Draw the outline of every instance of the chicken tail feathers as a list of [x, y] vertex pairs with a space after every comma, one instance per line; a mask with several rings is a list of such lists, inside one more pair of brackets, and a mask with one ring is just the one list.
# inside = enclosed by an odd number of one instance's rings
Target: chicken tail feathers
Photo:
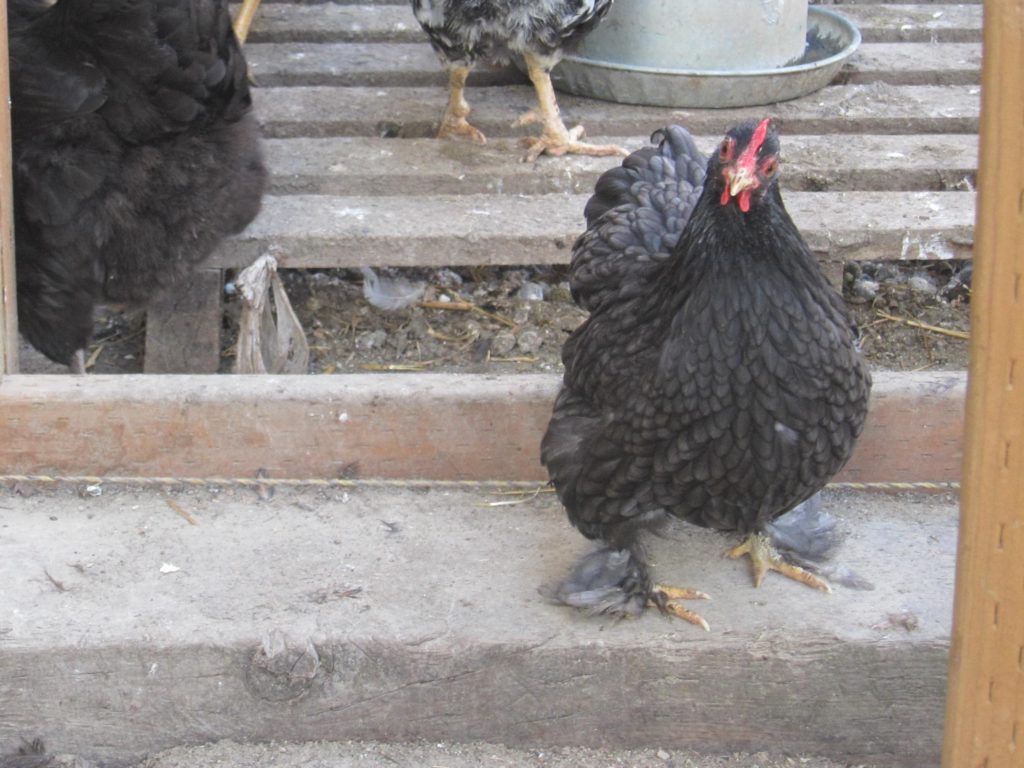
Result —
[[582, 307], [593, 312], [606, 303], [614, 301], [643, 284], [645, 271], [665, 261], [674, 250], [701, 193], [706, 162], [689, 133], [679, 125], [668, 125], [651, 136], [659, 145], [644, 147], [625, 158], [620, 166], [606, 171], [599, 179], [585, 209], [588, 229], [574, 244], [570, 284], [574, 300]]
[[620, 167], [611, 169], [602, 174], [595, 186], [595, 192], [586, 205], [584, 211], [588, 227], [592, 227], [598, 219], [608, 211], [623, 205], [640, 207], [652, 205], [644, 197], [653, 189], [666, 189], [687, 197], [694, 189], [699, 193], [704, 179], [706, 159], [696, 146], [692, 137], [685, 128], [673, 124], [657, 130], [651, 136], [652, 145], [636, 150], [624, 159]]

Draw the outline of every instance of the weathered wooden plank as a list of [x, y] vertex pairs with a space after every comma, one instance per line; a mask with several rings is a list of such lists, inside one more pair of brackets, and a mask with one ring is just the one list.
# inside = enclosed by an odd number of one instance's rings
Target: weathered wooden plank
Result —
[[981, 43], [886, 43], [878, 44], [864, 43], [841, 73], [835, 82], [862, 83], [882, 82], [897, 85], [977, 85], [980, 81], [981, 57]]
[[[402, 86], [406, 87], [447, 86], [447, 76], [429, 45], [425, 41], [408, 43], [321, 43], [251, 44], [247, 47], [247, 57], [257, 82], [264, 86]], [[896, 85], [975, 85], [980, 80], [981, 43], [865, 43], [838, 77], [840, 82], [861, 83], [884, 82]], [[492, 66], [484, 64], [473, 69], [472, 82], [477, 86], [528, 83], [526, 77], [513, 66]]]
[[[0, 466], [8, 473], [36, 473], [200, 477], [254, 477], [261, 468], [274, 477], [347, 477], [354, 469], [363, 477], [451, 479], [544, 479], [538, 456], [540, 439], [548, 421], [559, 379], [548, 374], [486, 377], [436, 374], [400, 375], [358, 375], [281, 377], [269, 376], [10, 376], [0, 381], [0, 420], [6, 440], [0, 442]], [[839, 479], [858, 481], [951, 481], [959, 478], [965, 376], [961, 373], [879, 373], [875, 377], [870, 417], [858, 449]]]
[[[447, 87], [448, 75], [427, 43], [361, 43], [313, 43], [251, 44], [246, 47], [246, 55], [256, 82], [261, 86], [332, 86], [336, 87], [427, 86]], [[477, 86], [490, 86], [530, 83], [516, 67], [482, 64], [473, 69], [472, 81]]]
[[[612, 136], [642, 135], [671, 122], [682, 122], [696, 133], [717, 135], [736, 122], [764, 113], [774, 116], [785, 133], [882, 133], [977, 133], [980, 88], [973, 86], [894, 86], [882, 83], [867, 85], [832, 86], [794, 101], [761, 107], [713, 110], [673, 109], [616, 104], [562, 94], [558, 100], [568, 123], [584, 120], [591, 133]], [[329, 136], [428, 137], [436, 134], [445, 99], [441, 88], [361, 88], [300, 87], [256, 89], [253, 96], [266, 136], [276, 138]], [[510, 127], [514, 118], [534, 105], [534, 92], [528, 85], [466, 89], [474, 123], [490, 137], [521, 136], [527, 130]]]
[[[426, 40], [407, 3], [399, 2], [393, 5], [376, 4], [310, 3], [264, 3], [249, 39], [252, 43], [345, 42], [422, 42]], [[856, 23], [865, 43], [898, 42], [949, 42], [958, 43], [981, 42], [982, 4], [889, 4], [867, 3], [833, 6]]]
[[[269, 248], [285, 267], [335, 267], [365, 265], [430, 266], [567, 263], [573, 241], [583, 229], [582, 211], [588, 196], [551, 194], [526, 197], [507, 195], [440, 195], [415, 198], [370, 196], [350, 197], [297, 195], [268, 197], [259, 218], [242, 234], [228, 241], [210, 262], [210, 266], [235, 267], [247, 264]], [[965, 258], [970, 256], [974, 213], [973, 194], [927, 192], [891, 193], [863, 192], [817, 193], [794, 192], [785, 194], [788, 209], [810, 245], [825, 263], [848, 259]]]
[[146, 373], [216, 373], [220, 364], [220, 342], [223, 277], [220, 269], [200, 269], [190, 274], [186, 280], [154, 301], [147, 310], [146, 337], [146, 349], [144, 368]]
[[864, 4], [842, 5], [833, 7], [856, 23], [866, 43], [903, 42], [954, 42], [959, 43], [980, 42], [983, 13], [983, 4], [881, 4], [868, 3]]
[[[955, 542], [955, 504], [948, 500], [828, 492], [823, 502], [849, 532], [836, 557], [843, 569], [875, 584], [871, 591], [839, 587], [827, 595], [772, 575], [755, 591], [747, 563], [725, 560], [721, 552], [737, 538], [683, 524], [645, 542], [657, 577], [705, 589], [715, 599], [694, 605], [710, 621], [710, 633], [656, 614], [617, 624], [547, 603], [537, 588], [563, 578], [569, 565], [591, 546], [572, 529], [552, 494], [520, 499], [517, 507], [485, 508], [497, 495], [486, 489], [283, 491], [262, 502], [253, 489], [213, 488], [170, 494], [104, 486], [102, 495], [83, 498], [67, 491], [3, 500], [3, 610], [0, 614], [0, 751], [10, 755], [29, 734], [42, 734], [53, 753], [74, 752], [96, 765], [244, 768], [577, 766], [766, 766], [763, 760], [658, 760], [650, 747], [688, 747], [715, 754], [743, 750], [826, 755], [848, 766], [935, 768], [941, 737]], [[452, 750], [439, 760], [419, 761], [386, 745], [420, 740], [481, 741], [528, 747], [535, 760], [510, 759], [507, 752]], [[304, 742], [375, 738], [386, 744], [348, 759], [319, 755]], [[644, 747], [647, 755], [629, 761], [608, 753], [567, 760], [559, 746]], [[233, 740], [234, 749], [196, 752], [145, 760], [146, 753], [221, 739]], [[294, 742], [286, 747], [244, 752], [240, 742]], [[785, 765], [813, 768], [837, 761], [795, 757]], [[173, 563], [178, 571], [161, 574], [161, 563]], [[171, 506], [197, 522], [190, 526]], [[27, 765], [15, 757], [5, 768]]]
[[[473, 194], [485, 193], [518, 195], [560, 192], [589, 194], [601, 172], [619, 163], [619, 159], [572, 156], [531, 164], [518, 162], [516, 143], [504, 138], [481, 145], [432, 139], [382, 140], [365, 138], [335, 137], [329, 138], [268, 139], [265, 144], [273, 194], [387, 195]], [[873, 191], [970, 189], [974, 185], [977, 162], [977, 139], [972, 135], [893, 136], [861, 135], [835, 136], [783, 135], [783, 185], [787, 191]], [[617, 138], [621, 145], [631, 150], [648, 144], [648, 137]], [[711, 152], [720, 136], [699, 136], [696, 141], [703, 152]], [[598, 144], [617, 140], [601, 136], [593, 138]]]
[[250, 36], [250, 43], [298, 43], [381, 42], [408, 43], [426, 41], [426, 36], [415, 19], [408, 3], [389, 5], [346, 4], [334, 2], [326, 2], [321, 4], [271, 3], [264, 1]]

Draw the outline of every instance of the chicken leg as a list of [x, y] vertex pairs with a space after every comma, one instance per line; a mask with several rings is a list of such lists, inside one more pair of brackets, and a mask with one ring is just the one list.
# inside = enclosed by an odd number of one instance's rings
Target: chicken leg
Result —
[[465, 137], [481, 144], [486, 143], [486, 138], [481, 131], [469, 123], [466, 119], [470, 112], [470, 108], [464, 97], [465, 84], [470, 71], [470, 67], [452, 65], [449, 69], [449, 97], [437, 138], [456, 137]]
[[528, 150], [524, 159], [532, 163], [542, 154], [558, 156], [568, 153], [598, 156], [625, 156], [629, 153], [623, 148], [613, 145], [593, 145], [580, 140], [584, 134], [584, 128], [580, 124], [568, 130], [561, 117], [550, 76], [549, 69], [536, 57], [528, 53], [524, 53], [528, 74], [537, 94], [538, 108], [522, 115], [512, 124], [517, 127], [539, 122], [543, 125], [541, 137], [531, 137], [525, 140]]
[[233, 29], [236, 37], [240, 44], [244, 44], [246, 40], [255, 14], [260, 4], [260, 0], [243, 0], [242, 4], [237, 14], [233, 23]]
[[734, 560], [747, 554], [751, 557], [755, 587], [759, 587], [768, 571], [772, 570], [814, 588], [827, 592], [832, 592], [828, 583], [800, 567], [787, 562], [780, 556], [768, 537], [762, 533], [753, 533], [741, 544], [728, 550], [725, 554]]

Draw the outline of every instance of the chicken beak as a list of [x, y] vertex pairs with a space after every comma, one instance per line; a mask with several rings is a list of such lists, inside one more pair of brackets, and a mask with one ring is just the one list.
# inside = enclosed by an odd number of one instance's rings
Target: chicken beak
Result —
[[751, 189], [757, 186], [757, 180], [755, 175], [746, 166], [740, 166], [729, 173], [729, 193], [731, 197], [735, 197], [741, 192], [745, 190]]

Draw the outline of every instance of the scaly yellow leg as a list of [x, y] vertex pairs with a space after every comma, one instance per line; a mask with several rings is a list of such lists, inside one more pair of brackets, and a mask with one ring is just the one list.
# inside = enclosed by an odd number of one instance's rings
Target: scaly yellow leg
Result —
[[514, 125], [519, 126], [537, 122], [542, 123], [542, 133], [540, 137], [531, 137], [525, 140], [528, 150], [524, 160], [533, 162], [542, 154], [558, 156], [568, 153], [598, 156], [624, 156], [629, 154], [626, 150], [614, 145], [593, 145], [580, 140], [584, 133], [583, 126], [579, 125], [571, 129], [567, 129], [561, 117], [554, 90], [548, 70], [532, 55], [524, 54], [529, 76], [534, 86], [538, 100], [538, 109], [529, 111], [515, 121]]
[[739, 545], [728, 550], [725, 554], [734, 560], [748, 554], [751, 558], [755, 588], [759, 587], [768, 571], [772, 570], [814, 588], [827, 592], [832, 592], [828, 583], [798, 566], [789, 563], [782, 559], [766, 535], [755, 532]]
[[469, 123], [466, 119], [470, 112], [470, 108], [464, 97], [465, 84], [470, 71], [469, 67], [452, 66], [449, 70], [449, 97], [438, 134], [438, 138], [455, 137], [464, 137], [480, 143], [486, 143], [486, 139], [483, 133]]
[[244, 44], [246, 40], [255, 14], [260, 4], [260, 0], [243, 0], [242, 5], [233, 23], [233, 27], [236, 37], [240, 44]]

